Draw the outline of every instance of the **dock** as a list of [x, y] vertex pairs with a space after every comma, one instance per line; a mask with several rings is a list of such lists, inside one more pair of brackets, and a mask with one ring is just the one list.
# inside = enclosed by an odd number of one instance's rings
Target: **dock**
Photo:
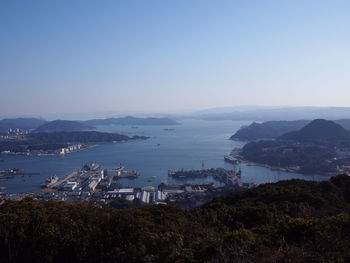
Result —
[[76, 171], [71, 173], [70, 174], [63, 178], [61, 178], [56, 182], [50, 185], [50, 188], [57, 188], [61, 186], [62, 184], [63, 186], [63, 183], [68, 181], [71, 180], [69, 179], [78, 175], [78, 171], [77, 173]]

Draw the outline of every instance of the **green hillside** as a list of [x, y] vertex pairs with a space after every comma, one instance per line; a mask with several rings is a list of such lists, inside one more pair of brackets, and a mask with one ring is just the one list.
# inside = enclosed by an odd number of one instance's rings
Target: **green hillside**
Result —
[[61, 120], [55, 120], [44, 124], [36, 129], [35, 132], [63, 132], [82, 131], [86, 131], [95, 129], [95, 127], [86, 124], [82, 122], [77, 121]]
[[30, 199], [14, 202], [8, 202], [0, 206], [0, 262], [7, 262], [171, 262], [299, 262], [350, 262], [350, 216], [349, 212], [350, 198], [350, 176], [340, 175], [324, 182], [315, 182], [299, 180], [282, 181], [274, 184], [265, 184], [250, 190], [232, 193], [228, 196], [216, 199], [200, 208], [186, 211], [178, 208], [164, 205], [143, 207], [126, 210], [119, 210], [112, 208], [97, 208], [79, 205], [71, 205], [55, 202], [37, 202]]

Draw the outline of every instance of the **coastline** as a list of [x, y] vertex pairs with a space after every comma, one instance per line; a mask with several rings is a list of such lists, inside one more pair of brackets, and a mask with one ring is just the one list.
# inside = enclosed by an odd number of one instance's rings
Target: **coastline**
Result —
[[[1, 152], [0, 155], [8, 155], [27, 156], [45, 157], [50, 156], [63, 156], [71, 154], [77, 152], [92, 148], [94, 148], [102, 144], [106, 144], [123, 143], [139, 141], [149, 139], [149, 137], [143, 136], [145, 137], [135, 138], [130, 137], [130, 139], [126, 140], [115, 141], [105, 142], [98, 143], [90, 145], [83, 145], [82, 147], [75, 150], [71, 150], [67, 152], [63, 153], [57, 152], [41, 152], [37, 153], [25, 152]], [[59, 150], [54, 150], [57, 151]]]
[[[229, 155], [233, 157], [238, 160], [238, 161], [247, 165], [248, 166], [257, 166], [267, 168], [273, 171], [277, 171], [291, 173], [296, 173], [304, 175], [313, 175], [312, 173], [306, 174], [308, 173], [302, 173], [299, 169], [288, 167], [279, 167], [261, 163], [253, 162], [248, 160], [244, 158], [241, 154], [242, 149], [241, 148], [237, 148], [233, 150], [232, 150], [230, 154]], [[328, 176], [333, 174], [322, 174], [321, 172], [321, 175]], [[320, 174], [320, 172], [316, 172], [314, 173]]]

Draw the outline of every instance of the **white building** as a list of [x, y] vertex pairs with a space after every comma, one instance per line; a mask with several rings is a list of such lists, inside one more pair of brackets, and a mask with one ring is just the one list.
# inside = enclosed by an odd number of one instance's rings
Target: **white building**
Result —
[[72, 191], [78, 186], [77, 182], [68, 182], [64, 185], [63, 190], [68, 191]]

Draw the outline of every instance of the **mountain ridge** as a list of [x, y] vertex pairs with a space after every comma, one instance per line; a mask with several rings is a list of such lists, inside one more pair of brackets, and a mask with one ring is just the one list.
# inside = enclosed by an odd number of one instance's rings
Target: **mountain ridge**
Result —
[[[311, 122], [311, 120], [298, 120], [296, 121], [271, 121], [260, 123], [254, 122], [247, 126], [243, 126], [230, 137], [231, 140], [242, 140], [249, 141], [265, 139], [276, 139], [286, 133], [300, 130], [301, 129]], [[333, 121], [341, 126], [346, 129], [350, 131], [350, 119], [341, 119]]]
[[141, 118], [130, 116], [125, 116], [127, 117], [115, 118], [95, 119], [84, 121], [86, 124], [95, 126], [98, 125], [178, 125], [180, 124], [176, 121], [172, 119], [168, 118], [157, 118], [153, 117]]
[[350, 131], [346, 130], [340, 125], [333, 121], [326, 120], [322, 119], [316, 119], [311, 122], [304, 127], [300, 130], [284, 134], [277, 139], [282, 140], [305, 141], [326, 140], [330, 140], [334, 141], [343, 140], [350, 140]]
[[95, 129], [95, 127], [91, 126], [79, 121], [63, 120], [53, 120], [55, 121], [48, 122], [44, 124], [37, 128], [34, 132], [65, 132], [82, 131], [86, 131]]

